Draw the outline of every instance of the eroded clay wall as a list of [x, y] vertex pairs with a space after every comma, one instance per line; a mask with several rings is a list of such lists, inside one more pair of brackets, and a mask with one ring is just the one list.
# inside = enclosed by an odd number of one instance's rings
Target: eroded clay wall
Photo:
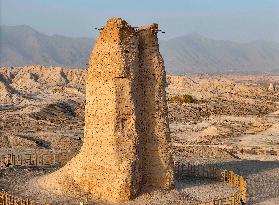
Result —
[[78, 155], [64, 167], [51, 175], [41, 178], [38, 182], [39, 186], [57, 194], [73, 194], [80, 191], [91, 193], [93, 197], [115, 202], [127, 201], [137, 196], [143, 186], [151, 186], [168, 189], [172, 186], [173, 176], [171, 155], [169, 147], [169, 132], [165, 91], [166, 80], [163, 60], [159, 52], [157, 35], [158, 29], [156, 24], [136, 30], [121, 19], [113, 18], [108, 21], [96, 41], [89, 63], [88, 71], [86, 77], [86, 97], [84, 143]]
[[[134, 70], [137, 66], [137, 39], [135, 36], [135, 31], [124, 21], [117, 19], [111, 19], [99, 35], [89, 62], [88, 72], [86, 78], [86, 101], [85, 124], [85, 138], [81, 153], [90, 153], [90, 156], [83, 165], [89, 167], [87, 181], [90, 182], [89, 188], [91, 193], [95, 196], [109, 200], [116, 201], [121, 201], [128, 200], [136, 195], [139, 189], [139, 183], [140, 179], [138, 157], [136, 153], [136, 149], [138, 138], [136, 130], [136, 119], [134, 109], [134, 103], [132, 93], [132, 83], [134, 76]], [[78, 181], [85, 181], [83, 175]]]
[[157, 35], [158, 31], [158, 24], [153, 24], [138, 30], [139, 48], [139, 74], [137, 79], [139, 84], [139, 88], [137, 92], [139, 101], [137, 105], [140, 107], [139, 120], [138, 119], [139, 130], [140, 146], [142, 150], [142, 183], [144, 184], [162, 188], [170, 188], [172, 184], [173, 179], [171, 154], [169, 146], [170, 138], [170, 133], [167, 115], [166, 94], [165, 95], [166, 81], [166, 76], [163, 59], [159, 51], [159, 47]]

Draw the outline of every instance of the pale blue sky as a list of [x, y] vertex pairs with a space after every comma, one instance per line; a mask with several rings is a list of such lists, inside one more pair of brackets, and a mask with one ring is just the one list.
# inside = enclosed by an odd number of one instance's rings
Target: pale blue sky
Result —
[[275, 41], [279, 41], [279, 0], [0, 0], [1, 12], [1, 25], [29, 25], [41, 32], [49, 34], [58, 34], [77, 37], [95, 37], [97, 33], [93, 28], [96, 26], [102, 26], [108, 18], [113, 16], [122, 17], [134, 26], [143, 25], [156, 21], [167, 34], [161, 34], [161, 38], [171, 38], [189, 33], [196, 32], [211, 38], [238, 41], [250, 41], [260, 39]]

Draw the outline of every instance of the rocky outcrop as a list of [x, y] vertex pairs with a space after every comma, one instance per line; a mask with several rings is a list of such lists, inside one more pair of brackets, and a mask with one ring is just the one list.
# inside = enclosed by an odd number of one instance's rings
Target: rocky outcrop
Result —
[[76, 192], [89, 192], [95, 197], [113, 202], [125, 201], [137, 196], [143, 186], [150, 186], [167, 189], [172, 188], [173, 176], [173, 165], [169, 146], [170, 136], [168, 121], [165, 89], [166, 85], [166, 77], [163, 60], [160, 54], [157, 36], [158, 26], [154, 24], [136, 30], [121, 19], [110, 19], [100, 33], [89, 61], [89, 67], [86, 79], [86, 95], [84, 143], [78, 155], [63, 168], [54, 173], [39, 179], [37, 184], [41, 187], [57, 194], [72, 194]]

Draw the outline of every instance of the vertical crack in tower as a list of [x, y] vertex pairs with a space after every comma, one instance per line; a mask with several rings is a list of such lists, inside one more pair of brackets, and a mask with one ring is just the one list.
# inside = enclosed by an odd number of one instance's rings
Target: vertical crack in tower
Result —
[[159, 25], [155, 24], [136, 30], [120, 18], [112, 18], [107, 23], [96, 41], [89, 63], [89, 67], [86, 79], [86, 97], [84, 142], [79, 154], [70, 161], [66, 166], [51, 174], [38, 179], [37, 183], [40, 187], [54, 193], [71, 195], [81, 192], [90, 192], [94, 197], [115, 202], [127, 201], [135, 197], [143, 186], [150, 186], [167, 189], [172, 187], [173, 177], [173, 164], [169, 147], [170, 135], [168, 121], [165, 89], [166, 85], [166, 76], [162, 58], [160, 54], [157, 35]]

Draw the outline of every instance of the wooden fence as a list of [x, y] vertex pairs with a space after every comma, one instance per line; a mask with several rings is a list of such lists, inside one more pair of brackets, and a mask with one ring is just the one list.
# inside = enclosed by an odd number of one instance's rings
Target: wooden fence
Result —
[[34, 152], [14, 153], [9, 152], [5, 154], [0, 154], [0, 169], [1, 169], [14, 166], [48, 166], [58, 164], [62, 164], [66, 163], [69, 159], [69, 153], [65, 152], [61, 152], [55, 153], [57, 152], [39, 153]]
[[13, 195], [6, 192], [0, 192], [0, 205], [51, 205], [47, 203], [44, 203], [38, 202], [28, 199], [24, 199]]
[[192, 203], [189, 205], [241, 205], [241, 201], [246, 202], [248, 201], [247, 186], [247, 184], [243, 178], [243, 177], [237, 174], [232, 171], [227, 170], [223, 170], [213, 167], [200, 165], [184, 164], [179, 162], [175, 162], [175, 174], [176, 178], [181, 179], [183, 179], [187, 177], [196, 177], [213, 179], [213, 180], [225, 182], [223, 183], [228, 184], [238, 188], [239, 191], [230, 196], [222, 198], [215, 199], [211, 201], [207, 202], [197, 203]]
[[[44, 152], [39, 153], [30, 151], [13, 153], [14, 152], [8, 151], [8, 152], [0, 154], [0, 169], [2, 169], [19, 166], [29, 167], [48, 166], [63, 164], [67, 163], [70, 160], [70, 156], [68, 152]], [[25, 199], [4, 191], [3, 191], [1, 192], [0, 193], [0, 205], [50, 205], [49, 203], [45, 203], [37, 202], [33, 200], [29, 199]]]

